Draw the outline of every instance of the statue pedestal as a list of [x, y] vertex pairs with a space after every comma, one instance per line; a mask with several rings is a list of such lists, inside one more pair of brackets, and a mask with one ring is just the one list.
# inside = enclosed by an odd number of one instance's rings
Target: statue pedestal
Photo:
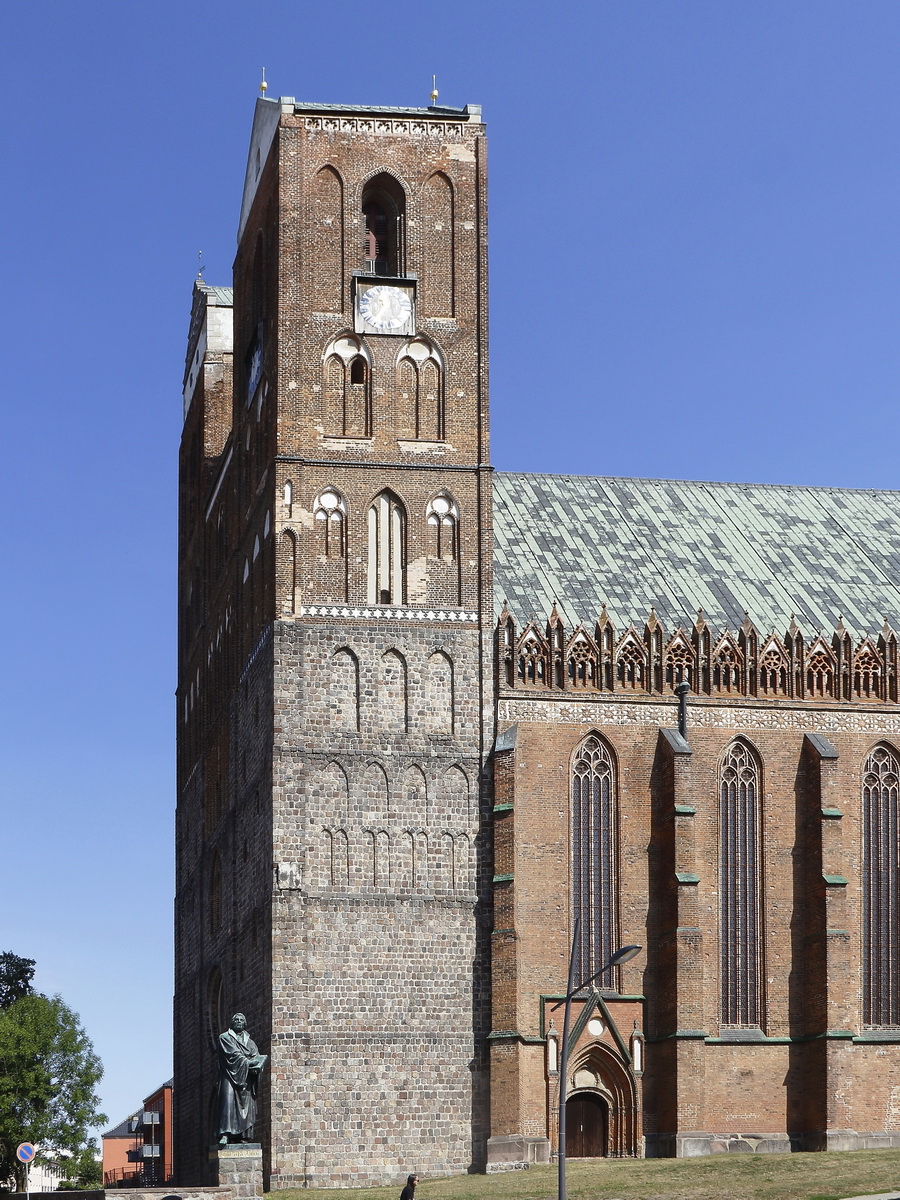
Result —
[[235, 1198], [263, 1196], [262, 1148], [260, 1143], [231, 1143], [226, 1145], [215, 1145], [210, 1147], [209, 1156], [211, 1173], [218, 1186], [228, 1186]]

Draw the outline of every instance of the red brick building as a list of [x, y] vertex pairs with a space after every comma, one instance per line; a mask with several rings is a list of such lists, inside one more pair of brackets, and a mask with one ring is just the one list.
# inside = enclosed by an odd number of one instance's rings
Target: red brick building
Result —
[[[407, 1167], [432, 1174], [545, 1160], [553, 1153], [561, 1093], [566, 1097], [571, 1155], [695, 1154], [728, 1149], [826, 1148], [900, 1143], [900, 873], [897, 862], [900, 711], [897, 692], [898, 496], [892, 493], [492, 474], [488, 458], [485, 139], [479, 108], [390, 109], [302, 104], [286, 98], [256, 103], [231, 289], [195, 285], [184, 384], [185, 425], [181, 446], [175, 1047], [177, 1180], [203, 1181], [215, 1123], [215, 1036], [239, 1008], [270, 1063], [261, 1085], [259, 1132], [268, 1187], [394, 1180]], [[580, 970], [589, 975], [624, 941], [647, 949], [577, 1004], [569, 1069], [560, 1081], [558, 1010], [576, 916]], [[685, 726], [677, 729], [675, 687], [690, 685]]]
[[172, 1120], [172, 1080], [162, 1085], [144, 1100], [142, 1108], [102, 1135], [102, 1166], [104, 1187], [110, 1188], [163, 1186], [172, 1182], [173, 1171]]

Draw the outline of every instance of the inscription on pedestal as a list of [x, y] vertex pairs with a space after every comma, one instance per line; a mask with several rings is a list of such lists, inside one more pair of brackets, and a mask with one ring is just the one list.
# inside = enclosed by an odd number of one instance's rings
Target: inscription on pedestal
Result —
[[215, 1145], [210, 1148], [209, 1156], [212, 1172], [219, 1186], [228, 1187], [234, 1198], [263, 1196], [262, 1148], [260, 1143], [242, 1143], [224, 1146]]

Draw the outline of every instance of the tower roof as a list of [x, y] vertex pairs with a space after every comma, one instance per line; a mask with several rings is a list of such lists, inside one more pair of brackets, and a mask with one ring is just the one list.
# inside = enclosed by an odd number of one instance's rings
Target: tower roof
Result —
[[518, 620], [549, 613], [554, 602], [568, 623], [595, 621], [604, 603], [617, 627], [645, 621], [651, 606], [667, 625], [690, 625], [700, 608], [709, 624], [737, 629], [747, 613], [758, 628], [785, 631], [793, 616], [809, 630], [834, 628], [841, 617], [848, 628], [861, 635], [879, 630], [887, 616], [895, 628], [900, 621], [900, 492], [798, 486], [498, 473], [494, 476], [495, 604], [498, 614], [505, 598]]
[[282, 98], [280, 104], [293, 104], [294, 113], [309, 112], [318, 114], [363, 115], [373, 114], [394, 116], [399, 118], [406, 117], [430, 118], [436, 120], [446, 120], [481, 121], [481, 106], [467, 105], [462, 108], [432, 105], [425, 107], [381, 106], [299, 102], [290, 98]]

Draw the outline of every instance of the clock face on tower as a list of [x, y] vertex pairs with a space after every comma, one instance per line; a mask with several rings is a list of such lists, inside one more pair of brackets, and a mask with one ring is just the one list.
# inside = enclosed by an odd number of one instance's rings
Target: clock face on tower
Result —
[[414, 333], [413, 293], [411, 287], [388, 284], [357, 284], [356, 299], [356, 331], [394, 335], [408, 335]]

